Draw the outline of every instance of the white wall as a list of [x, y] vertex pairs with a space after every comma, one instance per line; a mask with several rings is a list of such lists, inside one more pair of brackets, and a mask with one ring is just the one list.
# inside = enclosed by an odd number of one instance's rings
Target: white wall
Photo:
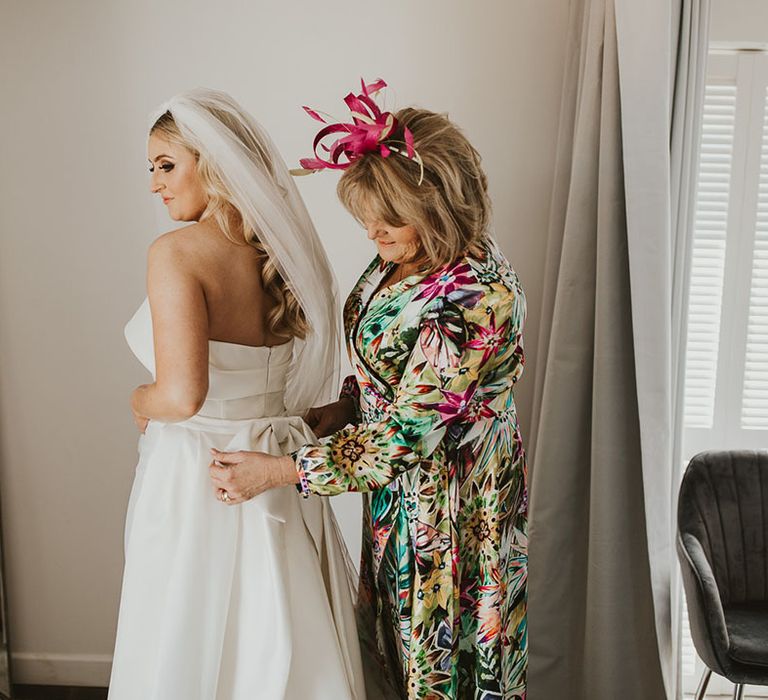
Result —
[[[0, 358], [0, 473], [12, 644], [18, 682], [105, 683], [113, 640], [121, 572], [123, 519], [134, 465], [136, 436], [127, 406], [130, 390], [146, 378], [124, 343], [121, 329], [143, 297], [145, 249], [156, 233], [157, 212], [147, 191], [145, 136], [147, 114], [164, 99], [182, 89], [203, 85], [230, 91], [266, 125], [291, 165], [308, 153], [315, 126], [299, 108], [305, 103], [343, 116], [341, 97], [363, 77], [388, 79], [393, 108], [413, 103], [450, 113], [484, 155], [491, 184], [498, 238], [522, 276], [529, 298], [527, 377], [517, 393], [526, 437], [528, 431], [545, 239], [561, 81], [567, 0], [427, 0], [380, 3], [201, 1], [0, 0]], [[301, 179], [300, 187], [335, 266], [343, 294], [373, 253], [368, 241], [336, 201], [333, 173]], [[354, 546], [358, 536], [356, 499], [341, 505], [344, 529]]]
[[710, 33], [710, 40], [716, 42], [734, 42], [768, 44], [768, 2], [764, 0], [711, 0]]

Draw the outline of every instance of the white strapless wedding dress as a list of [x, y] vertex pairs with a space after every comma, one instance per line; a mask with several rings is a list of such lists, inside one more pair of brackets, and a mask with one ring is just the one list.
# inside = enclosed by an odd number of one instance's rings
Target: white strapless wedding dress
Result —
[[[304, 500], [293, 487], [273, 489], [241, 505], [227, 506], [216, 499], [209, 477], [210, 447], [226, 450], [251, 449], [281, 455], [317, 439], [300, 417], [285, 415], [283, 396], [292, 343], [271, 348], [210, 341], [210, 383], [208, 396], [199, 414], [179, 424], [151, 421], [139, 445], [140, 456], [128, 509], [125, 536], [125, 567], [109, 700], [364, 700], [365, 694], [345, 548], [328, 502], [315, 496]], [[126, 327], [126, 337], [133, 352], [154, 376], [154, 356], [150, 310], [146, 300]]]

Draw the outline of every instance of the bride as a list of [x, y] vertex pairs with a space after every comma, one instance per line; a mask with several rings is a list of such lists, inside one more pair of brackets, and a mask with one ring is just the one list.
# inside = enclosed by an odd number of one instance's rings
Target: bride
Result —
[[282, 455], [316, 438], [299, 415], [331, 399], [338, 362], [335, 283], [324, 252], [298, 192], [276, 148], [258, 124], [225, 93], [197, 90], [176, 96], [160, 109], [150, 130], [148, 147], [152, 191], [160, 196], [174, 220], [194, 223], [159, 237], [148, 251], [148, 298], [125, 328], [128, 344], [155, 380], [134, 390], [130, 403], [141, 433], [138, 466], [128, 508], [125, 538], [125, 567], [109, 698], [115, 700], [359, 700], [365, 698], [346, 551], [328, 503], [319, 498], [302, 499], [295, 488], [285, 487], [235, 505], [226, 490], [211, 491], [208, 473], [210, 450], [258, 450]]

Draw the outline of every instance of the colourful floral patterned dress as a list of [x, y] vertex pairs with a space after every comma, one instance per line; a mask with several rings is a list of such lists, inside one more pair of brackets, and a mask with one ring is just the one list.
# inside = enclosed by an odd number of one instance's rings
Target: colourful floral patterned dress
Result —
[[304, 490], [324, 496], [353, 491], [366, 493], [359, 611], [363, 646], [366, 632], [376, 630], [376, 644], [391, 677], [400, 678], [400, 694], [410, 699], [525, 699], [527, 658], [526, 609], [527, 537], [526, 465], [513, 398], [513, 386], [523, 370], [522, 328], [526, 304], [518, 278], [493, 241], [486, 241], [483, 257], [466, 257], [426, 277], [413, 276], [376, 291], [392, 267], [376, 258], [358, 281], [345, 306], [345, 324], [359, 391], [360, 423], [333, 434], [318, 446], [306, 446], [296, 453]]

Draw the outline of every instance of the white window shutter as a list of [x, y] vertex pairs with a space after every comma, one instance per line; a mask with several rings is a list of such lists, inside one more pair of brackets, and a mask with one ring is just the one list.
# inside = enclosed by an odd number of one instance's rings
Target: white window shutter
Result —
[[761, 141], [760, 169], [755, 220], [755, 231], [750, 294], [749, 313], [747, 324], [747, 338], [742, 399], [741, 427], [750, 430], [768, 430], [768, 88], [763, 94], [763, 115]]
[[703, 112], [700, 157], [693, 234], [684, 401], [684, 419], [686, 427], [711, 428], [713, 423], [726, 251], [727, 226], [734, 137], [737, 93], [735, 84], [707, 84]]

